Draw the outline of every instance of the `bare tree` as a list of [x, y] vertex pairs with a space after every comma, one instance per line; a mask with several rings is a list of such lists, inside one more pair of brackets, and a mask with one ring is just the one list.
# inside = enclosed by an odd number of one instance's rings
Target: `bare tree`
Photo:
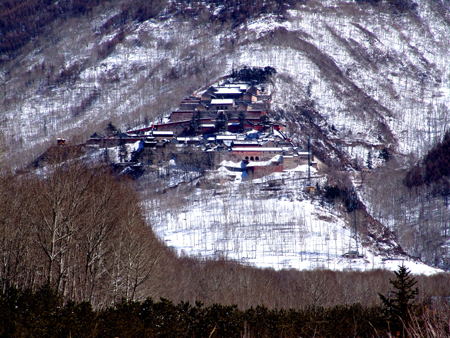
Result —
[[70, 261], [71, 255], [69, 251], [75, 246], [76, 238], [79, 233], [80, 219], [90, 203], [90, 192], [94, 179], [95, 171], [90, 171], [80, 163], [76, 162], [70, 164], [52, 165], [47, 168], [49, 172], [45, 180], [37, 180], [33, 187], [33, 193], [35, 201], [34, 207], [29, 209], [30, 219], [35, 231], [37, 242], [46, 258], [44, 273], [45, 279], [54, 284], [60, 289], [69, 269], [74, 262]]
[[108, 269], [108, 274], [113, 286], [112, 292], [114, 300], [118, 300], [123, 297], [134, 300], [139, 299], [148, 295], [143, 288], [145, 284], [152, 276], [155, 271], [164, 252], [163, 248], [156, 238], [148, 225], [147, 226], [142, 218], [142, 212], [139, 206], [139, 202], [136, 195], [129, 195], [126, 199], [121, 202], [121, 216], [117, 221], [116, 226], [110, 237], [108, 242], [110, 246], [111, 258], [110, 256], [111, 265]]
[[32, 231], [25, 211], [29, 205], [29, 200], [27, 196], [29, 192], [23, 181], [16, 179], [8, 174], [0, 178], [0, 265], [0, 286], [2, 290], [11, 285], [26, 284], [33, 279], [33, 268], [35, 261], [33, 256]]

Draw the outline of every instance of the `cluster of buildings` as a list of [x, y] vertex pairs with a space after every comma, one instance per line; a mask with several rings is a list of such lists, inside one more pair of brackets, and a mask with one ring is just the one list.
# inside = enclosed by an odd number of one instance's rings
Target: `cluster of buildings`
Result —
[[[124, 133], [108, 136], [93, 134], [88, 142], [106, 148], [131, 143], [141, 142], [140, 151], [145, 159], [143, 164], [161, 163], [160, 159], [170, 157], [175, 158], [189, 149], [210, 154], [212, 170], [223, 166], [232, 171], [246, 171], [250, 176], [257, 177], [263, 176], [269, 173], [289, 169], [308, 162], [308, 152], [302, 151], [291, 142], [285, 135], [283, 130], [285, 126], [281, 123], [269, 120], [267, 113], [272, 97], [269, 88], [262, 85], [258, 86], [247, 83], [233, 83], [225, 80], [184, 99], [180, 103], [179, 109], [172, 112], [166, 120], [148, 127], [129, 131]], [[310, 157], [314, 166], [315, 161]]]

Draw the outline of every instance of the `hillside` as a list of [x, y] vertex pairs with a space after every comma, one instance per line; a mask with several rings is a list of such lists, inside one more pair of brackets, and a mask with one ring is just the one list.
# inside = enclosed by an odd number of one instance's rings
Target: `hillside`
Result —
[[[406, 171], [442, 139], [448, 127], [448, 108], [450, 97], [448, 60], [449, 10], [447, 1], [291, 1], [282, 6], [275, 2], [263, 2], [250, 12], [248, 2], [154, 2], [153, 12], [141, 2], [132, 7], [129, 2], [116, 0], [109, 2], [95, 1], [89, 10], [53, 17], [21, 44], [3, 53], [0, 71], [1, 126], [8, 151], [6, 158], [13, 167], [21, 167], [37, 157], [60, 137], [66, 138], [69, 144], [85, 142], [91, 134], [104, 130], [111, 120], [122, 131], [147, 127], [177, 108], [181, 99], [243, 66], [273, 67], [276, 71], [270, 117], [289, 126], [288, 138], [304, 149], [310, 136], [313, 152], [332, 170], [325, 172], [322, 184], [348, 191], [355, 186], [364, 216], [379, 229], [387, 229], [392, 235], [392, 248], [398, 246], [407, 253], [432, 265], [449, 270], [449, 238], [444, 230], [449, 208], [440, 196], [429, 198], [426, 190], [411, 191], [402, 184]], [[292, 208], [305, 210], [295, 217], [304, 228], [319, 223], [320, 235], [307, 250], [341, 254], [351, 225], [351, 214], [339, 200], [339, 212], [331, 211], [332, 202], [319, 207], [319, 202], [292, 190], [294, 173], [285, 173], [284, 186], [270, 195], [254, 190], [258, 200], [267, 198], [274, 206], [253, 206], [278, 212], [277, 200], [292, 199], [292, 205], [275, 217], [281, 221], [274, 228], [287, 225]], [[226, 208], [235, 210], [236, 189], [247, 190], [245, 183], [240, 186], [218, 186], [217, 191], [223, 212], [214, 216], [205, 205], [193, 203], [174, 216], [192, 220], [201, 210], [218, 219], [215, 224], [237, 229], [244, 223], [268, 226], [267, 215], [261, 218], [255, 213], [248, 219], [224, 219], [229, 213]], [[274, 250], [302, 252], [307, 249], [294, 243], [272, 243]], [[201, 234], [211, 230], [210, 220], [190, 221], [190, 227], [201, 227]], [[174, 221], [158, 222], [150, 217], [155, 230], [171, 227]], [[189, 199], [199, 192], [187, 189], [179, 200]], [[225, 245], [204, 249], [228, 253]], [[202, 241], [193, 239], [190, 248], [179, 244], [186, 252]], [[255, 203], [255, 197], [238, 197], [245, 203]], [[343, 241], [340, 245], [333, 244], [333, 233]], [[315, 265], [333, 268], [334, 261]], [[141, 181], [145, 191], [147, 181], [144, 176]], [[284, 177], [271, 177], [274, 183]], [[370, 164], [372, 171], [362, 171]], [[235, 238], [226, 234], [220, 238]]]

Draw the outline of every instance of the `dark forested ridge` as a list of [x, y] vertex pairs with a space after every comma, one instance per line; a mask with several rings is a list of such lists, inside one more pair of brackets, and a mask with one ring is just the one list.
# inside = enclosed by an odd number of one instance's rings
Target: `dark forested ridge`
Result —
[[409, 188], [422, 186], [424, 184], [436, 184], [441, 187], [443, 194], [450, 194], [450, 184], [449, 180], [450, 174], [450, 132], [447, 131], [442, 140], [430, 150], [423, 160], [414, 167], [408, 171], [404, 181]]

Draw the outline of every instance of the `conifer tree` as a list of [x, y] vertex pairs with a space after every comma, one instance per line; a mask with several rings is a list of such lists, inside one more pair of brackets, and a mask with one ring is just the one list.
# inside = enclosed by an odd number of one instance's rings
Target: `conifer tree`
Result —
[[215, 128], [217, 132], [226, 131], [227, 129], [228, 119], [226, 115], [222, 112], [217, 113], [217, 117], [215, 123]]
[[198, 111], [196, 111], [193, 115], [193, 116], [190, 122], [190, 130], [193, 135], [197, 135], [200, 133], [201, 129], [201, 113]]
[[373, 166], [371, 153], [370, 150], [367, 155], [366, 164], [368, 169], [372, 169]]
[[117, 128], [115, 125], [113, 125], [111, 121], [108, 124], [107, 128], [106, 126], [106, 131], [108, 135], [113, 135], [117, 134], [118, 129]]
[[397, 277], [393, 280], [389, 279], [390, 284], [396, 289], [390, 292], [391, 296], [386, 297], [379, 293], [380, 298], [386, 311], [389, 322], [392, 323], [391, 328], [394, 332], [398, 332], [402, 335], [402, 326], [407, 323], [415, 308], [414, 303], [419, 292], [417, 287], [413, 287], [418, 283], [414, 278], [410, 276], [410, 271], [402, 264], [399, 268], [399, 270], [394, 272]]
[[380, 152], [378, 157], [381, 159], [382, 159], [386, 162], [390, 159], [390, 155], [388, 150], [385, 146], [385, 148], [383, 148]]
[[238, 116], [239, 124], [239, 131], [240, 133], [244, 132], [246, 119], [246, 114], [244, 112], [240, 112]]

